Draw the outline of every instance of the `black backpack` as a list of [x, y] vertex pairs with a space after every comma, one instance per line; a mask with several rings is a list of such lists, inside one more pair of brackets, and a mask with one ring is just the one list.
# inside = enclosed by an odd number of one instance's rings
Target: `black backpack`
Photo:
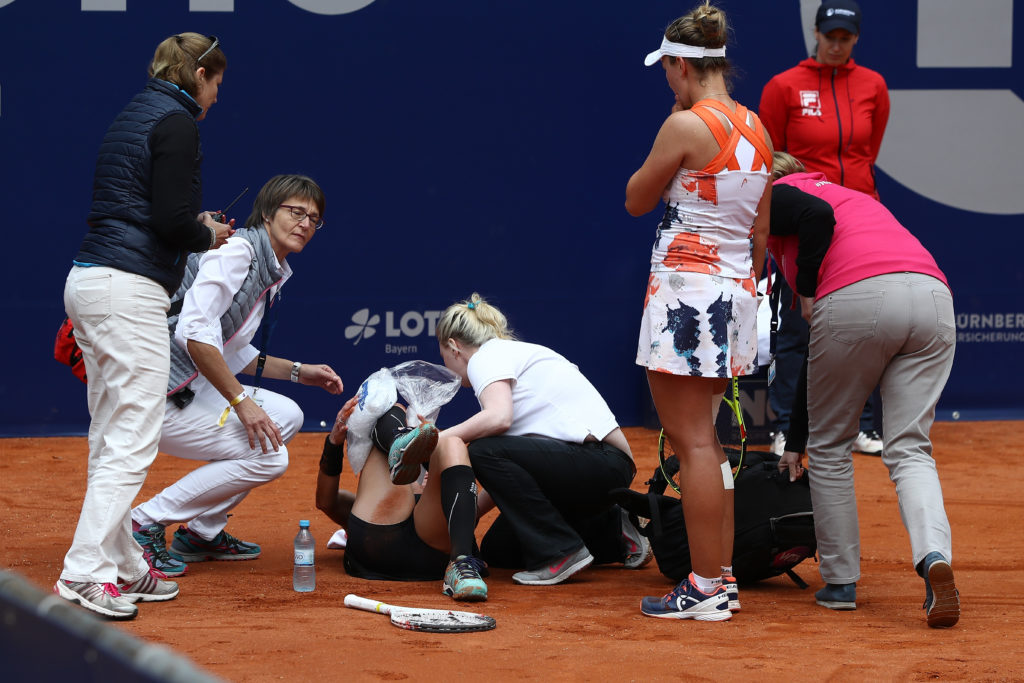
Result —
[[[733, 556], [733, 573], [739, 583], [750, 583], [786, 573], [801, 589], [808, 586], [792, 569], [800, 562], [815, 555], [817, 549], [807, 472], [795, 482], [790, 482], [788, 473], [778, 472], [779, 457], [767, 452], [747, 450], [735, 480], [735, 534]], [[618, 489], [612, 492], [613, 499], [629, 512], [634, 525], [649, 539], [660, 571], [675, 582], [685, 579], [692, 570], [681, 502], [678, 498], [664, 495], [669, 480], [679, 470], [675, 455], [665, 461], [666, 473], [659, 467], [648, 482], [650, 492], [646, 495], [627, 489]], [[739, 463], [739, 451], [725, 448], [734, 469]], [[639, 516], [650, 520], [646, 526], [639, 526]]]

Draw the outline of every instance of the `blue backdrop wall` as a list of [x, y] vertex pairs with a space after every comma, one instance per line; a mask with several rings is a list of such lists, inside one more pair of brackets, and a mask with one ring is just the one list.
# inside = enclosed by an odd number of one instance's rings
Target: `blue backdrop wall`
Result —
[[[254, 192], [276, 172], [303, 172], [319, 180], [327, 194], [326, 224], [304, 252], [289, 259], [297, 274], [286, 289], [270, 353], [302, 361], [331, 363], [351, 391], [371, 371], [417, 357], [440, 363], [432, 325], [446, 305], [477, 290], [504, 309], [521, 338], [549, 345], [575, 361], [601, 390], [624, 426], [642, 423], [650, 410], [643, 373], [632, 362], [657, 212], [635, 220], [623, 211], [625, 182], [645, 157], [673, 99], [660, 68], [643, 68], [643, 56], [658, 45], [664, 25], [689, 7], [689, 2], [411, 0], [0, 0], [0, 148], [7, 259], [0, 272], [5, 372], [0, 375], [0, 435], [81, 434], [88, 426], [84, 387], [52, 359], [52, 339], [63, 317], [62, 284], [85, 229], [95, 154], [108, 123], [143, 84], [154, 47], [167, 35], [188, 30], [219, 36], [229, 61], [219, 100], [203, 123], [205, 206], [220, 208], [246, 186]], [[949, 0], [892, 3], [863, 0], [864, 28], [854, 58], [884, 74], [892, 91], [893, 111], [878, 166], [882, 199], [934, 254], [953, 285], [959, 332], [957, 362], [940, 406], [940, 419], [1024, 418], [1020, 382], [1019, 357], [1024, 345], [1024, 278], [1020, 258], [1024, 202], [1022, 70], [1011, 57], [1022, 54], [1022, 14], [1012, 0], [990, 0], [964, 20], [962, 3]], [[804, 57], [816, 0], [757, 3], [721, 0], [736, 29], [729, 56], [739, 70], [734, 95], [753, 108], [767, 79]], [[303, 405], [309, 430], [332, 418], [342, 401], [321, 391], [284, 382], [279, 388]], [[454, 420], [476, 405], [466, 390], [441, 417]]]

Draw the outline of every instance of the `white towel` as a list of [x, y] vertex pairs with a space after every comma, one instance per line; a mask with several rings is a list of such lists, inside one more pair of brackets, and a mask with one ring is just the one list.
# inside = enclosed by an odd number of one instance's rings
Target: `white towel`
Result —
[[347, 532], [343, 529], [338, 529], [331, 537], [327, 543], [327, 549], [344, 549], [347, 545]]

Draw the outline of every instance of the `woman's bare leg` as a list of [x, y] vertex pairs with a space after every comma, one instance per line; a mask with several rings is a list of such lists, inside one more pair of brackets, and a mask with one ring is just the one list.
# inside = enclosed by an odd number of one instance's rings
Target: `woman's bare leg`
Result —
[[702, 578], [720, 577], [724, 545], [726, 495], [721, 464], [724, 459], [709, 408], [713, 395], [724, 392], [727, 380], [673, 375], [648, 370], [648, 379], [655, 405], [662, 425], [679, 459], [682, 502], [693, 571]]

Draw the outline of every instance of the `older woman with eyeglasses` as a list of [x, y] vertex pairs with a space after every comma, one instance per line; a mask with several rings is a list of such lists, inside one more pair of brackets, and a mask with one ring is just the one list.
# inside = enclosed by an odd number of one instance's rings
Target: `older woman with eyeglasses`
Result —
[[90, 413], [88, 485], [75, 535], [54, 592], [108, 618], [129, 619], [137, 615], [136, 601], [170, 600], [178, 594], [177, 586], [151, 571], [129, 529], [130, 508], [156, 455], [170, 361], [165, 320], [170, 296], [180, 287], [188, 254], [220, 248], [232, 232], [232, 227], [201, 210], [200, 140], [197, 124], [216, 101], [227, 60], [216, 38], [185, 32], [165, 39], [156, 49], [145, 86], [116, 117], [101, 144], [95, 170], [89, 227], [66, 281], [63, 301], [81, 350], [88, 378], [88, 404]]
[[[303, 413], [293, 400], [260, 387], [262, 377], [318, 386], [336, 395], [344, 389], [341, 379], [329, 366], [302, 363], [267, 355], [281, 289], [292, 274], [287, 258], [302, 251], [323, 223], [324, 193], [312, 179], [299, 175], [279, 175], [269, 180], [259, 192], [247, 223], [217, 252], [189, 257], [184, 282], [172, 298], [171, 314], [167, 319], [171, 337], [171, 368], [159, 451], [183, 458], [207, 462], [132, 511], [132, 528], [153, 569], [168, 575], [183, 575], [189, 562], [256, 559], [262, 552], [258, 544], [241, 541], [225, 531], [228, 515], [251, 490], [284, 474], [288, 465], [287, 445], [303, 424]], [[175, 522], [187, 523], [176, 530], [169, 553], [166, 546], [165, 526]], [[240, 373], [256, 377], [244, 385], [235, 376]], [[266, 317], [260, 338], [255, 334]]]

